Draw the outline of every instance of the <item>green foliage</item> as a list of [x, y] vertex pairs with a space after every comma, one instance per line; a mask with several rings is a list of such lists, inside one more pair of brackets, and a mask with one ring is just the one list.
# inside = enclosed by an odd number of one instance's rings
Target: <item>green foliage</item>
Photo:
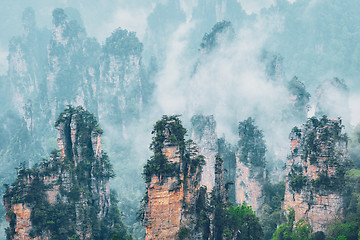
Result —
[[293, 175], [290, 175], [291, 179], [290, 180], [290, 185], [293, 190], [297, 192], [300, 192], [303, 187], [306, 186], [307, 182], [307, 178], [301, 172], [300, 174], [292, 176]]
[[294, 225], [295, 217], [295, 213], [294, 209], [290, 209], [287, 218], [288, 216], [288, 221], [285, 223], [279, 226], [273, 235], [273, 236], [272, 240], [325, 240], [325, 236], [323, 232], [320, 232], [312, 233], [312, 229], [309, 223], [307, 223], [304, 219], [300, 219], [295, 225], [295, 228]]
[[342, 218], [340, 218], [328, 227], [327, 237], [331, 240], [339, 239], [358, 240], [358, 234], [360, 231], [360, 175], [358, 169], [352, 169], [346, 172], [345, 184], [341, 187], [343, 188], [344, 209]]
[[285, 221], [285, 217], [282, 210], [282, 203], [284, 199], [285, 189], [285, 183], [286, 182], [282, 181], [274, 185], [267, 181], [263, 186], [262, 193], [264, 197], [264, 203], [261, 208], [259, 212], [260, 212], [260, 216], [263, 232], [264, 230], [264, 240], [272, 239], [271, 238], [279, 225]]
[[279, 226], [273, 235], [273, 236], [272, 240], [292, 240], [293, 225], [295, 220], [295, 213], [294, 209], [290, 209], [287, 217], [288, 219], [289, 220], [285, 223]]
[[177, 234], [178, 239], [180, 240], [187, 239], [185, 238], [189, 237], [190, 233], [190, 230], [188, 228], [184, 227], [180, 228], [180, 229]]
[[[347, 146], [348, 140], [346, 134], [341, 133], [343, 126], [340, 119], [336, 120], [331, 120], [324, 116], [320, 118], [313, 117], [308, 119], [302, 130], [296, 127], [292, 129], [292, 134], [290, 134], [302, 139], [299, 140], [299, 145], [294, 150], [291, 157], [294, 158], [300, 156], [304, 162], [309, 161], [311, 164], [323, 169], [318, 175], [317, 179], [307, 179], [303, 172], [302, 165], [294, 164], [291, 169], [288, 175], [290, 186], [294, 191], [299, 192], [306, 186], [310, 187], [316, 191], [324, 190], [331, 191], [342, 191], [342, 186], [345, 180], [345, 172], [349, 169], [351, 162], [346, 156], [341, 148]], [[335, 174], [329, 172], [328, 168], [335, 168]], [[300, 154], [298, 147], [302, 148]]]
[[[113, 191], [110, 195], [110, 207], [103, 218], [99, 218], [100, 209], [99, 194], [94, 188], [102, 188], [101, 184], [106, 183], [110, 178], [114, 176], [112, 166], [106, 153], [102, 152], [100, 157], [95, 157], [91, 141], [93, 134], [100, 134], [99, 127], [94, 116], [80, 107], [73, 108], [70, 105], [59, 117], [57, 121], [57, 127], [64, 122], [64, 128], [65, 138], [70, 136], [70, 122], [75, 122], [76, 128], [75, 140], [74, 144], [81, 148], [66, 150], [65, 157], [61, 157], [58, 150], [53, 150], [50, 155], [50, 160], [45, 159], [31, 168], [27, 168], [24, 162], [18, 169], [18, 178], [7, 190], [4, 196], [4, 200], [12, 204], [20, 202], [25, 204], [31, 208], [31, 237], [37, 237], [49, 232], [52, 239], [79, 239], [76, 228], [79, 220], [83, 229], [91, 229], [92, 239], [98, 240], [103, 239], [111, 239], [111, 237], [116, 235], [124, 239], [132, 239], [126, 232], [125, 228], [120, 218], [120, 212], [118, 208], [118, 202]], [[51, 204], [47, 198], [47, 191], [54, 188], [58, 185], [57, 199]], [[45, 184], [44, 177], [57, 178], [56, 182]], [[71, 142], [66, 142], [65, 146], [71, 146]], [[70, 156], [68, 152], [74, 152]]]
[[65, 123], [69, 124], [72, 119], [72, 116], [76, 115], [76, 124], [79, 130], [87, 129], [91, 131], [95, 132], [99, 134], [102, 134], [103, 132], [98, 123], [94, 115], [86, 110], [81, 106], [78, 106], [75, 108], [69, 104], [66, 109], [61, 113], [55, 122], [55, 127], [58, 128], [60, 124], [61, 123]]
[[[240, 139], [238, 143], [240, 154], [239, 158], [241, 162], [248, 163], [255, 167], [259, 167], [264, 168], [266, 164], [265, 159], [266, 147], [264, 139], [263, 132], [257, 128], [253, 119], [250, 117], [244, 121], [239, 123], [239, 127], [238, 127]], [[262, 170], [258, 173], [261, 174]]]
[[233, 30], [231, 22], [227, 21], [223, 20], [225, 21], [218, 22], [213, 26], [212, 31], [208, 34], [209, 33], [205, 33], [204, 38], [203, 36], [202, 42], [200, 46], [202, 49], [207, 49], [205, 50], [209, 51], [215, 48], [219, 43], [220, 34], [223, 34], [227, 32], [230, 33], [230, 36], [226, 36], [231, 38], [233, 34]]
[[106, 39], [106, 42], [103, 49], [108, 54], [117, 55], [121, 57], [126, 58], [130, 55], [135, 55], [139, 56], [141, 53], [143, 49], [143, 45], [142, 44], [136, 36], [136, 32], [129, 32], [125, 29], [118, 28], [113, 32], [111, 36]]
[[235, 207], [230, 206], [226, 211], [226, 215], [224, 223], [224, 238], [227, 239], [253, 240], [263, 239], [263, 232], [261, 227], [260, 222], [254, 211], [252, 210], [251, 206], [247, 206], [243, 203], [241, 206]]
[[149, 159], [144, 167], [143, 173], [145, 180], [146, 183], [150, 182], [153, 175], [156, 175], [159, 179], [162, 177], [168, 177], [173, 176], [180, 172], [180, 166], [177, 164], [173, 164], [169, 163], [165, 156], [162, 154], [156, 154]]
[[[198, 167], [202, 167], [205, 163], [204, 158], [196, 154], [197, 152], [195, 144], [191, 140], [187, 141], [184, 139], [186, 131], [177, 115], [171, 116], [166, 116], [164, 115], [161, 120], [157, 121], [152, 132], [154, 134], [150, 148], [154, 154], [147, 162], [148, 163], [144, 166], [143, 175], [146, 183], [150, 182], [152, 176], [156, 174], [159, 178], [163, 177], [178, 176], [181, 170], [186, 177], [189, 170], [193, 174]], [[167, 159], [163, 154], [163, 150], [165, 143], [169, 145], [178, 146], [183, 165], [182, 170], [178, 163], [169, 163]]]
[[208, 203], [207, 195], [207, 191], [205, 186], [201, 186], [199, 191], [199, 195], [197, 199], [196, 200], [195, 206], [196, 220], [196, 224], [195, 229], [201, 231], [204, 239], [208, 239], [210, 236], [210, 217], [211, 209]]

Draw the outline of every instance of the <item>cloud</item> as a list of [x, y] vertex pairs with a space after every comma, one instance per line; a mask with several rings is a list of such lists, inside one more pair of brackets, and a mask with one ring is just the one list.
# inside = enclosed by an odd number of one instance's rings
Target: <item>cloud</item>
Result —
[[8, 54], [8, 51], [0, 47], [0, 75], [5, 75], [7, 74], [8, 66], [8, 62], [7, 58]]
[[217, 131], [220, 137], [225, 136], [231, 143], [236, 143], [238, 138], [237, 133], [237, 126], [239, 121], [243, 121], [249, 117], [254, 117], [258, 125], [264, 132], [268, 144], [272, 152], [283, 153], [276, 158], [285, 161], [289, 143], [288, 134], [295, 123], [286, 122], [282, 119], [283, 113], [289, 109], [289, 94], [284, 84], [268, 80], [265, 70], [265, 65], [260, 59], [261, 54], [268, 36], [277, 29], [280, 21], [272, 18], [260, 18], [252, 24], [237, 30], [237, 35], [234, 41], [221, 44], [219, 48], [207, 55], [200, 55], [197, 70], [193, 73], [196, 60], [187, 58], [185, 52], [187, 47], [189, 31], [194, 31], [193, 26], [188, 23], [181, 25], [171, 38], [168, 45], [168, 50], [164, 68], [158, 75], [156, 80], [157, 86], [154, 95], [156, 99], [153, 112], [159, 117], [163, 114], [182, 114], [184, 122], [188, 121], [194, 114], [214, 115], [217, 122]]
[[359, 112], [360, 95], [358, 94], [354, 94], [354, 93], [350, 95], [349, 102], [351, 114], [351, 125], [355, 126], [358, 124], [360, 124], [360, 110]]
[[123, 29], [126, 29], [130, 31], [136, 32], [138, 38], [142, 41], [147, 25], [147, 17], [152, 10], [151, 8], [125, 8], [121, 7], [116, 10], [109, 19], [109, 21], [106, 21], [99, 25], [94, 32], [89, 34], [94, 34], [101, 43], [116, 29], [120, 27]]
[[258, 13], [264, 8], [268, 8], [273, 5], [276, 4], [275, 0], [238, 0], [236, 1], [240, 2], [244, 10], [249, 14], [254, 13]]

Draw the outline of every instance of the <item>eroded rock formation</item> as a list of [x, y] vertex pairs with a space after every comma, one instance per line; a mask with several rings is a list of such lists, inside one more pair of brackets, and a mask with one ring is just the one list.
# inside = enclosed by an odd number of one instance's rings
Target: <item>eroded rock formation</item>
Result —
[[319, 231], [325, 231], [329, 223], [337, 216], [341, 215], [343, 201], [341, 194], [342, 186], [344, 186], [344, 176], [348, 161], [347, 148], [347, 137], [341, 133], [342, 129], [341, 120], [328, 119], [325, 117], [318, 119], [314, 117], [308, 120], [301, 129], [295, 127], [290, 134], [291, 144], [291, 153], [287, 165], [287, 178], [283, 208], [288, 209], [293, 208], [295, 211], [295, 222], [303, 218], [311, 224], [314, 232]]
[[193, 211], [200, 193], [201, 169], [204, 162], [203, 157], [197, 154], [197, 150], [193, 143], [189, 141], [185, 142], [184, 137], [186, 131], [182, 126], [180, 120], [176, 117], [165, 117], [156, 123], [153, 131], [154, 135], [153, 141], [151, 148], [154, 152], [153, 156], [148, 162], [144, 168], [144, 173], [146, 181], [146, 194], [143, 201], [144, 215], [143, 221], [146, 231], [146, 239], [175, 239], [180, 236], [201, 236], [201, 230], [196, 231], [196, 213]]
[[7, 233], [10, 239], [67, 239], [74, 237], [81, 239], [110, 239], [113, 234], [124, 234], [116, 205], [112, 204], [112, 199], [109, 186], [109, 180], [113, 175], [112, 168], [106, 154], [101, 149], [101, 136], [102, 132], [93, 115], [80, 107], [76, 108], [68, 107], [59, 117], [55, 125], [58, 130], [58, 138], [59, 150], [52, 151], [50, 160], [45, 160], [38, 165], [30, 169], [23, 167], [19, 169], [17, 181], [4, 193], [4, 201], [7, 212], [7, 219], [10, 223]]
[[245, 203], [252, 206], [253, 210], [256, 212], [263, 202], [262, 195], [262, 186], [264, 183], [266, 178], [265, 157], [266, 148], [262, 131], [257, 128], [252, 118], [248, 118], [248, 119], [239, 123], [239, 135], [240, 139], [238, 143], [238, 150], [236, 156], [236, 171], [235, 184], [236, 202], [239, 204]]
[[213, 116], [196, 115], [192, 117], [191, 121], [192, 123], [192, 132], [191, 137], [197, 145], [199, 149], [199, 153], [204, 156], [206, 164], [203, 168], [201, 179], [201, 185], [207, 186], [207, 191], [211, 192], [215, 184], [215, 171], [214, 173], [215, 165], [215, 159], [218, 152], [218, 146], [217, 142], [218, 140], [216, 132], [216, 123]]

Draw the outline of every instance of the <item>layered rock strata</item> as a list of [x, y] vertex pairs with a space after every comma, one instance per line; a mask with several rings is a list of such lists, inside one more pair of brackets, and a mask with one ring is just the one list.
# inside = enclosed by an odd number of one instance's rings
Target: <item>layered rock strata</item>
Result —
[[328, 119], [324, 117], [321, 119], [313, 118], [309, 119], [307, 123], [303, 125], [301, 129], [295, 127], [290, 134], [291, 144], [291, 151], [287, 165], [287, 178], [283, 208], [288, 209], [293, 208], [295, 211], [295, 221], [305, 218], [311, 225], [314, 232], [319, 231], [325, 231], [329, 223], [334, 220], [336, 216], [340, 215], [342, 211], [343, 200], [341, 194], [341, 190], [344, 183], [344, 170], [346, 169], [348, 161], [347, 146], [347, 137], [341, 133], [342, 129], [341, 120], [337, 119]]
[[18, 180], [4, 193], [4, 202], [7, 213], [7, 219], [10, 223], [7, 233], [9, 239], [63, 239], [73, 237], [80, 239], [108, 239], [115, 221], [113, 209], [111, 208], [109, 180], [113, 173], [106, 155], [101, 149], [101, 131], [93, 115], [89, 113], [80, 107], [76, 108], [69, 107], [61, 114], [56, 123], [58, 131], [58, 137], [59, 151], [52, 151], [50, 160], [45, 160], [36, 167], [30, 169], [23, 167], [18, 170]]
[[203, 157], [198, 155], [196, 147], [191, 141], [184, 142], [184, 135], [186, 131], [177, 117], [165, 117], [155, 125], [153, 132], [155, 136], [151, 148], [154, 152], [154, 156], [150, 159], [144, 169], [144, 174], [146, 178], [146, 194], [143, 201], [144, 215], [143, 224], [146, 230], [146, 239], [176, 239], [181, 236], [186, 236], [192, 238], [201, 238], [202, 234], [201, 229], [196, 229], [197, 216], [194, 210], [201, 191], [201, 169], [204, 162]]

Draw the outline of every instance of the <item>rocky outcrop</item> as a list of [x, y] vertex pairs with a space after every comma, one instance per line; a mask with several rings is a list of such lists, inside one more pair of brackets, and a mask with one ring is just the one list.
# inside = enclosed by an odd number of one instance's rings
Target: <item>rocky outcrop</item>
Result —
[[24, 167], [20, 168], [16, 182], [4, 193], [4, 201], [10, 226], [7, 231], [9, 239], [67, 239], [71, 237], [77, 237], [81, 239], [108, 239], [117, 231], [122, 232], [115, 223], [119, 220], [119, 213], [112, 204], [109, 185], [109, 179], [113, 176], [112, 169], [106, 154], [101, 149], [101, 136], [102, 132], [93, 115], [89, 113], [80, 107], [76, 108], [68, 107], [59, 117], [55, 125], [58, 130], [58, 138], [59, 150], [51, 152], [51, 158], [42, 162], [36, 167], [29, 169]]
[[214, 173], [216, 155], [218, 152], [218, 146], [217, 142], [218, 140], [216, 132], [216, 123], [213, 116], [194, 115], [191, 120], [192, 124], [192, 130], [191, 137], [197, 145], [199, 149], [199, 153], [204, 156], [206, 164], [203, 168], [201, 179], [201, 185], [206, 186], [208, 192], [211, 192], [215, 184], [215, 171]]
[[53, 25], [51, 37], [47, 47], [48, 61], [47, 67], [48, 69], [46, 78], [47, 84], [47, 93], [53, 116], [68, 104], [81, 105], [85, 106], [92, 111], [97, 112], [97, 99], [99, 88], [98, 84], [99, 76], [99, 59], [101, 51], [99, 43], [94, 39], [88, 37], [84, 28], [79, 21], [70, 18], [63, 9], [55, 9], [53, 12]]
[[239, 204], [245, 203], [251, 206], [254, 211], [256, 211], [261, 207], [262, 201], [262, 183], [251, 174], [251, 168], [238, 160], [240, 159], [237, 157], [236, 168], [235, 188], [236, 196], [236, 202]]
[[146, 194], [143, 200], [144, 215], [143, 224], [146, 230], [146, 239], [175, 239], [181, 236], [198, 236], [200, 231], [195, 231], [196, 219], [195, 213], [190, 210], [195, 208], [195, 204], [200, 193], [201, 169], [203, 162], [203, 158], [197, 154], [195, 146], [189, 142], [185, 143], [184, 139], [184, 135], [186, 131], [182, 126], [180, 120], [176, 117], [169, 117], [165, 116], [162, 120], [158, 121], [154, 128], [153, 132], [155, 135], [151, 148], [154, 152], [154, 156], [147, 163], [144, 168], [144, 173], [146, 180]]
[[265, 142], [263, 139], [263, 132], [257, 128], [252, 118], [248, 118], [248, 119], [239, 123], [239, 135], [240, 139], [238, 143], [238, 150], [236, 154], [236, 164], [235, 187], [236, 202], [239, 204], [245, 203], [252, 206], [253, 210], [256, 211], [261, 207], [263, 201], [262, 196], [262, 187], [266, 179], [265, 156], [266, 149]]
[[347, 165], [347, 137], [341, 133], [342, 129], [341, 120], [328, 119], [325, 117], [318, 119], [314, 117], [308, 120], [301, 129], [295, 127], [290, 134], [291, 144], [291, 151], [287, 165], [287, 178], [283, 208], [288, 209], [293, 208], [295, 211], [295, 222], [303, 218], [311, 224], [314, 232], [319, 231], [325, 231], [329, 223], [337, 216], [341, 214], [343, 201], [341, 194], [341, 190], [344, 185], [344, 175]]
[[[101, 92], [99, 95], [99, 119], [106, 119], [108, 122], [116, 124], [117, 128], [120, 124], [122, 130], [124, 130], [127, 121], [129, 117], [133, 119], [138, 117], [143, 104], [143, 97], [142, 88], [144, 84], [144, 76], [141, 75], [143, 69], [141, 59], [141, 57], [143, 46], [136, 36], [135, 32], [128, 32], [127, 30], [119, 28], [114, 31], [111, 36], [106, 39], [106, 43], [103, 48], [103, 52], [100, 61], [100, 72], [99, 87], [101, 88]], [[124, 131], [122, 135], [126, 135]]]

